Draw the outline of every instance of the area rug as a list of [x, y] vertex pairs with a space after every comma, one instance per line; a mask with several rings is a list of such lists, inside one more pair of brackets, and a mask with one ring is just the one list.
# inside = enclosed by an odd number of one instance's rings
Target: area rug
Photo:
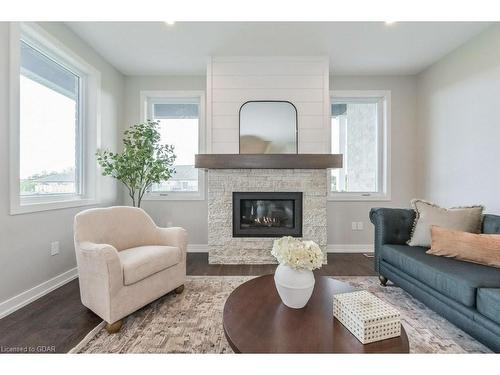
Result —
[[[171, 293], [148, 305], [125, 319], [123, 327], [119, 333], [110, 335], [104, 328], [104, 322], [99, 325], [69, 353], [233, 353], [224, 336], [222, 325], [222, 312], [226, 298], [239, 285], [253, 277], [229, 276], [216, 277], [204, 276], [189, 276], [186, 281], [184, 293], [178, 295]], [[389, 284], [386, 288], [380, 286], [376, 277], [334, 277], [350, 284], [356, 288], [368, 290], [400, 310], [403, 325], [408, 335], [411, 353], [490, 353], [489, 349], [415, 299], [398, 287]]]

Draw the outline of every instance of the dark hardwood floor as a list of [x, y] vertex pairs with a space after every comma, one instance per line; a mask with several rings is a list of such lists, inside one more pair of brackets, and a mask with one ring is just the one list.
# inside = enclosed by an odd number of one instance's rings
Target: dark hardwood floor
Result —
[[[208, 254], [204, 253], [188, 253], [187, 274], [190, 275], [225, 276], [234, 275], [260, 275], [273, 273], [277, 265], [212, 265], [208, 264]], [[373, 268], [373, 258], [369, 258], [362, 254], [342, 253], [334, 254], [330, 253], [328, 256], [328, 264], [323, 266], [321, 269], [315, 272], [320, 275], [335, 276], [358, 276], [375, 275]]]
[[[101, 319], [81, 304], [79, 292], [78, 280], [74, 280], [6, 317], [0, 320], [0, 353], [66, 353], [83, 339], [87, 333], [100, 323]], [[187, 260], [187, 275], [221, 276], [238, 275], [259, 275], [273, 273], [276, 265], [209, 265], [207, 253], [189, 253]], [[319, 275], [338, 276], [356, 276], [375, 275], [373, 268], [373, 259], [360, 254], [328, 254], [328, 264], [315, 273]]]

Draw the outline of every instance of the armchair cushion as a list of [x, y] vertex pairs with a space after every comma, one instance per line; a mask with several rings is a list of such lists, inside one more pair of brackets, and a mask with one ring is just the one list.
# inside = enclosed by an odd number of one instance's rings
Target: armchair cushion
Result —
[[123, 269], [123, 279], [125, 285], [131, 285], [154, 274], [179, 263], [182, 259], [182, 255], [181, 251], [178, 247], [168, 246], [140, 246], [123, 250], [118, 253]]

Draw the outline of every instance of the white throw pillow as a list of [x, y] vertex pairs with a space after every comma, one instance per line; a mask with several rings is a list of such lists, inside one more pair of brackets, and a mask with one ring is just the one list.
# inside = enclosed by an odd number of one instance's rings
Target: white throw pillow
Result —
[[460, 207], [447, 209], [423, 200], [417, 199], [411, 200], [411, 207], [415, 210], [416, 215], [410, 239], [407, 243], [411, 246], [416, 246], [431, 247], [431, 226], [436, 225], [444, 228], [466, 232], [475, 233], [480, 233], [481, 230], [483, 206]]

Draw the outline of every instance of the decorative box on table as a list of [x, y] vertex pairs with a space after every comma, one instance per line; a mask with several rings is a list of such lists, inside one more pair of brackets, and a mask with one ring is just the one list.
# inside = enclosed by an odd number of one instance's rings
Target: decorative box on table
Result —
[[401, 332], [400, 314], [395, 308], [366, 291], [357, 291], [355, 292], [345, 293], [334, 295], [333, 306], [334, 317], [338, 319], [360, 342], [365, 344], [390, 338], [400, 336]]

